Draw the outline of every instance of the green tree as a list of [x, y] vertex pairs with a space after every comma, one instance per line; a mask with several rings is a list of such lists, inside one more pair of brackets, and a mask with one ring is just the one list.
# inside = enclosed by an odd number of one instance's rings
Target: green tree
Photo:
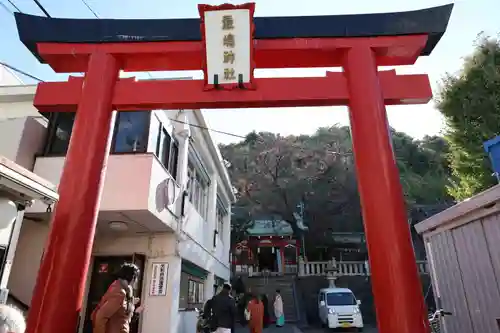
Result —
[[[238, 200], [234, 209], [249, 214], [232, 222], [239, 231], [238, 238], [243, 237], [244, 224], [255, 218], [272, 215], [278, 216], [289, 222], [296, 234], [301, 233], [294, 215], [298, 202], [305, 202], [305, 221], [309, 229], [306, 235], [306, 242], [317, 245], [333, 246], [331, 232], [359, 232], [363, 229], [349, 127], [332, 126], [319, 129], [312, 135], [289, 136], [285, 137], [271, 133], [250, 133], [244, 141], [221, 147], [222, 154], [228, 162], [230, 174], [238, 193]], [[450, 173], [445, 155], [448, 151], [447, 143], [441, 137], [426, 137], [421, 140], [416, 140], [403, 133], [391, 130], [395, 154], [408, 207], [410, 211], [414, 208], [452, 201], [446, 190]]]
[[460, 72], [455, 75], [448, 74], [443, 81], [440, 92], [436, 100], [438, 108], [445, 118], [447, 127], [445, 137], [449, 144], [450, 150], [448, 156], [453, 174], [453, 182], [448, 188], [449, 193], [457, 200], [463, 200], [486, 189], [496, 183], [486, 154], [483, 149], [483, 142], [500, 134], [500, 45], [498, 40], [481, 36], [477, 39], [475, 51], [466, 59]]

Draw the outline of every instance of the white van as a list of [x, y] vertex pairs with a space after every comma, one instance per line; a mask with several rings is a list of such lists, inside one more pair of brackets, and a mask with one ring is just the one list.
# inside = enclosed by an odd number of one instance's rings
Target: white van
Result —
[[361, 312], [359, 306], [362, 303], [356, 299], [352, 291], [346, 288], [327, 288], [320, 290], [318, 300], [319, 317], [323, 325], [329, 328], [356, 328], [360, 333], [364, 326]]

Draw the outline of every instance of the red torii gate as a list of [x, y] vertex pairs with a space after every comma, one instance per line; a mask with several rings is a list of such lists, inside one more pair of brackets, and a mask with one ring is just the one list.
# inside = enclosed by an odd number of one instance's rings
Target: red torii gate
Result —
[[34, 104], [40, 111], [60, 112], [77, 111], [71, 141], [59, 187], [60, 200], [56, 208], [30, 308], [27, 333], [73, 333], [76, 329], [93, 242], [106, 163], [109, 153], [114, 110], [169, 109], [318, 106], [349, 105], [352, 139], [370, 262], [379, 329], [381, 333], [429, 333], [429, 326], [407, 220], [404, 201], [389, 135], [385, 105], [426, 103], [433, 97], [427, 75], [396, 75], [395, 71], [377, 72], [377, 66], [412, 65], [420, 55], [428, 55], [444, 33], [452, 10], [452, 5], [418, 11], [398, 13], [333, 16], [255, 18], [253, 59], [257, 68], [326, 67], [344, 67], [344, 72], [328, 72], [325, 77], [255, 79], [253, 90], [204, 90], [204, 81], [173, 81], [169, 80], [139, 81], [119, 78], [119, 71], [186, 70], [199, 70], [203, 68], [205, 54], [198, 19], [156, 20], [100, 20], [52, 19], [15, 13], [21, 40], [41, 62], [49, 64], [57, 73], [85, 72], [85, 78], [70, 77], [68, 82], [39, 83]]

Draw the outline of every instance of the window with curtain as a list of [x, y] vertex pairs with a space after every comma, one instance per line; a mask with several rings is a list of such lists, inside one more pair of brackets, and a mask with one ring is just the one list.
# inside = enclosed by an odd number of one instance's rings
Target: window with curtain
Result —
[[221, 242], [222, 242], [223, 237], [224, 219], [228, 212], [219, 196], [217, 196], [216, 217], [216, 222], [217, 222], [216, 226]]
[[160, 128], [157, 143], [156, 154], [163, 165], [169, 172], [174, 179], [177, 179], [177, 173], [179, 153], [179, 146], [178, 141], [171, 137], [166, 128], [160, 123]]
[[185, 272], [181, 272], [181, 278], [179, 296], [179, 308], [184, 309], [191, 309], [198, 308], [202, 307], [205, 301], [204, 296], [204, 280], [198, 277]]
[[70, 139], [75, 118], [76, 112], [58, 112], [52, 113], [49, 117], [49, 127], [47, 145], [45, 150], [45, 154], [56, 155], [65, 155], [69, 146]]
[[[149, 121], [151, 112], [147, 111], [128, 111], [126, 112], [118, 112], [116, 119], [111, 150], [112, 153], [123, 153], [146, 152], [149, 130]], [[76, 113], [72, 112], [59, 112], [49, 114], [48, 134], [44, 151], [44, 155], [57, 155], [62, 156], [66, 155], [69, 145]]]
[[188, 197], [190, 201], [193, 205], [199, 214], [206, 220], [207, 215], [208, 203], [208, 180], [203, 176], [201, 171], [190, 161], [188, 164], [188, 184], [187, 188], [188, 192]]

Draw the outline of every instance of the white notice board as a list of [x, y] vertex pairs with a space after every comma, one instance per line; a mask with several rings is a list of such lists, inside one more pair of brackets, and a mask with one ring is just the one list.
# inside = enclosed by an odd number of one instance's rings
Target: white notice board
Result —
[[166, 296], [167, 283], [168, 279], [168, 263], [164, 262], [165, 263], [152, 263], [152, 275], [150, 284], [150, 288], [149, 295], [152, 296]]

